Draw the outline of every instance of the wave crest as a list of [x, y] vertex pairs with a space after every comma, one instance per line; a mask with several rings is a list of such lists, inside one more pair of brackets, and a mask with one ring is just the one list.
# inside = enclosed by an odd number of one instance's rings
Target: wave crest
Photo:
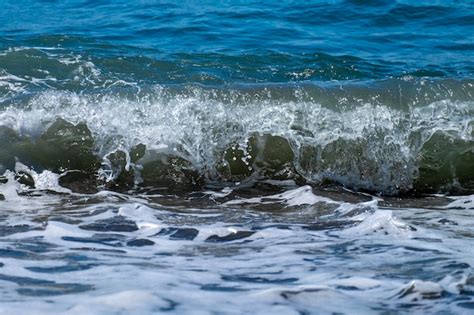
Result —
[[154, 86], [150, 91], [132, 95], [110, 94], [79, 94], [67, 92], [49, 91], [41, 93], [20, 104], [12, 104], [0, 112], [0, 133], [3, 140], [0, 146], [0, 165], [3, 170], [14, 169], [16, 159], [36, 170], [45, 169], [60, 173], [68, 172], [85, 173], [87, 178], [126, 187], [138, 185], [183, 186], [187, 189], [200, 188], [204, 183], [250, 180], [280, 179], [319, 184], [333, 182], [355, 189], [388, 194], [395, 194], [413, 191], [424, 192], [464, 192], [473, 190], [474, 108], [472, 101], [445, 99], [431, 102], [405, 103], [373, 101], [371, 97], [350, 106], [336, 102], [332, 90], [327, 90], [325, 95], [319, 95], [320, 102], [311, 96], [312, 88], [271, 88], [234, 90], [210, 89], [191, 85], [183, 90], [169, 87]]

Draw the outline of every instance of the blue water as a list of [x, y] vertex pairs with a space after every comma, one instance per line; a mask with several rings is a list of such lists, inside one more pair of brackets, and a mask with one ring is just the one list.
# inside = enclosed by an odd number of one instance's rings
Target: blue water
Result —
[[[473, 42], [473, 1], [307, 1], [300, 3], [293, 1], [197, 1], [184, 1], [180, 4], [170, 1], [4, 1], [1, 9], [0, 43], [2, 48], [23, 46], [34, 47], [60, 47], [72, 53], [79, 53], [103, 63], [104, 70], [117, 71], [112, 61], [118, 57], [124, 58], [126, 64], [121, 67], [121, 77], [137, 75], [137, 79], [148, 79], [154, 83], [187, 82], [216, 83], [314, 81], [376, 79], [407, 74], [432, 77], [472, 77], [474, 69]], [[176, 76], [160, 76], [160, 72], [179, 72]]]
[[471, 314], [474, 302], [474, 1], [361, 1], [104, 1], [0, 0], [0, 314], [248, 314], [333, 314], [428, 313]]

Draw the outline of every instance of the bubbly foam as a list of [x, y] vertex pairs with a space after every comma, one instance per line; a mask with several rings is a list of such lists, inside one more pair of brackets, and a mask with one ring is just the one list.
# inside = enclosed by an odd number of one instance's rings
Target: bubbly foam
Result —
[[325, 106], [310, 97], [305, 90], [294, 89], [296, 97], [293, 102], [271, 96], [279, 91], [267, 89], [268, 98], [246, 99], [235, 89], [226, 94], [221, 91], [196, 87], [188, 87], [178, 93], [169, 88], [154, 85], [149, 92], [122, 97], [111, 94], [79, 94], [71, 92], [50, 91], [39, 93], [22, 106], [12, 105], [0, 112], [0, 124], [15, 129], [19, 134], [35, 138], [59, 117], [75, 124], [84, 122], [92, 132], [95, 142], [95, 151], [102, 158], [117, 150], [129, 150], [137, 144], [144, 144], [148, 150], [177, 154], [189, 161], [202, 174], [212, 179], [217, 175], [216, 165], [222, 163], [222, 152], [236, 144], [245, 149], [248, 139], [256, 134], [267, 134], [280, 136], [287, 139], [295, 155], [293, 163], [296, 170], [310, 182], [320, 182], [326, 178], [357, 189], [365, 189], [390, 193], [411, 189], [418, 172], [418, 165], [423, 145], [438, 131], [453, 139], [470, 143], [473, 139], [473, 105], [471, 101], [454, 101], [444, 100], [421, 105], [410, 105], [406, 110], [390, 104], [364, 102], [354, 107], [348, 106], [343, 109]]
[[[202, 314], [231, 313], [233, 309], [260, 314], [271, 312], [349, 312], [355, 309], [365, 313], [375, 313], [404, 306], [414, 311], [452, 312], [461, 313], [471, 304], [473, 254], [459, 235], [467, 234], [474, 221], [465, 210], [402, 209], [378, 207], [378, 200], [355, 202], [342, 201], [349, 197], [335, 194], [331, 198], [322, 196], [304, 186], [273, 195], [236, 199], [236, 203], [225, 200], [236, 192], [203, 193], [201, 198], [210, 198], [206, 209], [200, 200], [200, 209], [193, 209], [193, 199], [152, 195], [127, 195], [103, 191], [93, 195], [79, 195], [67, 194], [55, 199], [45, 193], [34, 196], [16, 195], [15, 211], [27, 211], [36, 199], [35, 214], [18, 216], [6, 211], [10, 203], [0, 203], [8, 219], [1, 222], [0, 239], [5, 246], [0, 252], [0, 280], [3, 284], [0, 309], [4, 314], [17, 313], [29, 305], [37, 315], [49, 312], [64, 314], [79, 314], [90, 308], [92, 313], [119, 314], [133, 312], [145, 313], [168, 312], [193, 315], [198, 307]], [[273, 206], [273, 212], [255, 210], [251, 204]], [[0, 184], [2, 194], [12, 184]], [[47, 203], [45, 198], [57, 201]]]

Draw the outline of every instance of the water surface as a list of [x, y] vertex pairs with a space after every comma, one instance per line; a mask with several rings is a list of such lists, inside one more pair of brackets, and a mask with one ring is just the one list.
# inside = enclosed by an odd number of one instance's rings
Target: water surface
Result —
[[25, 1], [4, 1], [0, 15], [0, 172], [0, 312], [7, 314], [35, 313], [94, 314], [201, 313], [205, 314], [418, 313], [470, 313], [474, 307], [474, 250], [471, 245], [474, 223], [474, 1], [278, 1], [185, 1], [179, 4], [165, 1]]

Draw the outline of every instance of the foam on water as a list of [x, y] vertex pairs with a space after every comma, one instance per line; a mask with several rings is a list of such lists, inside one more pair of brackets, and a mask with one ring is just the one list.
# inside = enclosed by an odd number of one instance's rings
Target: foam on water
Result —
[[[169, 312], [194, 315], [198, 309], [201, 314], [247, 312], [256, 314], [314, 312], [320, 313], [343, 312], [379, 313], [401, 307], [416, 311], [467, 313], [472, 305], [474, 252], [465, 242], [465, 238], [472, 238], [473, 219], [471, 214], [448, 202], [443, 206], [451, 210], [380, 207], [378, 198], [363, 202], [338, 200], [342, 195], [322, 196], [305, 186], [274, 195], [226, 200], [233, 192], [195, 195], [188, 199], [145, 194], [132, 196], [103, 192], [93, 195], [69, 194], [59, 197], [38, 191], [37, 195], [14, 196], [17, 203], [2, 202], [0, 277], [2, 284], [0, 310], [5, 314], [13, 314], [23, 311], [26, 305], [35, 313], [79, 314], [87, 309], [94, 314], [111, 314]], [[35, 213], [28, 214], [29, 205], [20, 200], [37, 201]], [[1, 193], [8, 197], [11, 184], [0, 184]], [[20, 216], [12, 214], [12, 207], [25, 213]], [[262, 205], [272, 208], [271, 212], [258, 210]], [[200, 199], [200, 209], [194, 208], [193, 203]], [[44, 199], [57, 200], [48, 205]]]
[[450, 197], [454, 200], [445, 207], [448, 209], [460, 209], [473, 210], [474, 208], [474, 199], [472, 195], [470, 196]]
[[[310, 186], [306, 185], [296, 189], [284, 192], [284, 193], [262, 197], [257, 197], [245, 199], [236, 199], [229, 201], [224, 204], [228, 205], [249, 204], [270, 204], [280, 202], [289, 206], [312, 205], [316, 203], [339, 204], [331, 199], [314, 195]], [[226, 195], [221, 196], [219, 197], [225, 197]]]

